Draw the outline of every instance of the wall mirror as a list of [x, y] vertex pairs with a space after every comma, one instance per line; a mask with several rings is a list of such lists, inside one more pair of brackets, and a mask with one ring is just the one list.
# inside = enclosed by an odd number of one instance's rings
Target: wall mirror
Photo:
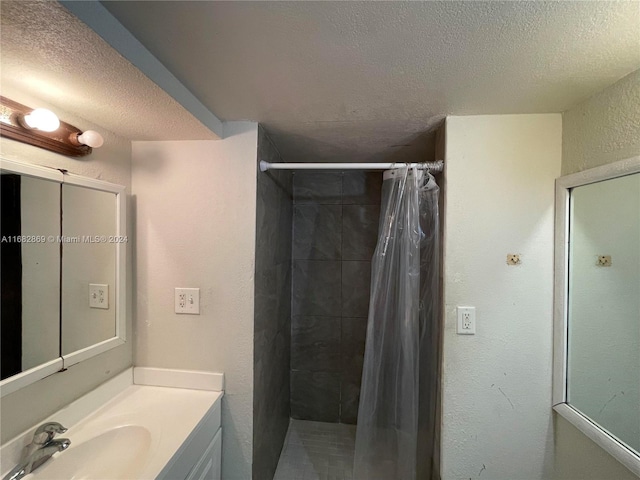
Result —
[[1, 159], [0, 163], [1, 191], [1, 281], [1, 369], [0, 394], [4, 396], [22, 387], [97, 354], [124, 343], [126, 330], [125, 265], [126, 248], [125, 189], [121, 186], [65, 173], [51, 169]]
[[556, 182], [556, 255], [554, 357], [554, 409], [635, 473], [640, 475], [640, 156], [560, 178]]

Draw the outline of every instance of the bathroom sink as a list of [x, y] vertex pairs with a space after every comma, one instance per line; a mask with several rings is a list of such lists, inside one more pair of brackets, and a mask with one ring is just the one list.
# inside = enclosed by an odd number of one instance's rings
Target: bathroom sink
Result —
[[113, 480], [137, 478], [148, 460], [152, 442], [151, 432], [146, 427], [135, 425], [125, 425], [109, 429], [98, 435], [84, 440], [76, 439], [72, 434], [67, 435], [71, 440], [71, 445], [68, 449], [53, 456], [49, 461], [24, 479], [40, 479], [53, 480], [108, 479]]
[[[68, 438], [71, 444], [66, 450], [57, 452], [46, 462], [27, 475], [22, 480], [154, 480], [186, 477], [191, 467], [199, 461], [221, 427], [221, 391], [132, 384], [132, 370], [124, 372], [40, 422], [54, 422], [62, 424], [67, 430], [56, 435], [55, 439]], [[25, 446], [32, 442], [36, 428], [35, 426], [0, 446], [0, 478], [4, 477], [20, 462]]]

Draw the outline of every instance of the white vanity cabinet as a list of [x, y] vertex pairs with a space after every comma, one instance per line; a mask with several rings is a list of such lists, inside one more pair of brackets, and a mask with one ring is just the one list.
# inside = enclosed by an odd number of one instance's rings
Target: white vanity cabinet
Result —
[[221, 449], [222, 443], [221, 414], [221, 402], [217, 401], [211, 408], [184, 442], [157, 477], [158, 480], [221, 480]]
[[187, 480], [220, 480], [221, 476], [221, 447], [222, 433], [221, 429], [218, 429], [217, 433], [196, 465], [188, 475]]

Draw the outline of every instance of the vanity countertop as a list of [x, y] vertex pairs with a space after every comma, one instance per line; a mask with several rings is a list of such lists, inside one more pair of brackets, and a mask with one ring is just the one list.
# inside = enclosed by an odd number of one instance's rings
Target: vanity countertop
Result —
[[[172, 459], [177, 458], [185, 442], [207, 421], [207, 428], [220, 427], [220, 406], [223, 392], [159, 386], [138, 385], [125, 383], [133, 375], [125, 372], [99, 391], [91, 393], [51, 416], [48, 420], [58, 421], [68, 427], [68, 431], [61, 435], [71, 440], [71, 446], [65, 451], [58, 454], [24, 479], [109, 478], [113, 480], [121, 478], [153, 479], [171, 467]], [[23, 446], [30, 441], [29, 431], [2, 447], [2, 465], [3, 475], [14, 465]], [[120, 391], [104, 402], [104, 397], [115, 392]], [[94, 399], [87, 400], [93, 394]], [[76, 418], [83, 413], [83, 418]]]

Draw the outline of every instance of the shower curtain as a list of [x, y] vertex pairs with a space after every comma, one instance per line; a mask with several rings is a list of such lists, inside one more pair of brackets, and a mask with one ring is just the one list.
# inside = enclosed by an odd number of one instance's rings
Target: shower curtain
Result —
[[390, 172], [392, 177], [384, 181], [378, 243], [373, 258], [370, 303], [354, 457], [354, 480], [434, 480], [439, 478], [436, 456], [436, 422], [438, 393], [440, 316], [438, 187], [430, 174], [415, 168], [403, 167]]

